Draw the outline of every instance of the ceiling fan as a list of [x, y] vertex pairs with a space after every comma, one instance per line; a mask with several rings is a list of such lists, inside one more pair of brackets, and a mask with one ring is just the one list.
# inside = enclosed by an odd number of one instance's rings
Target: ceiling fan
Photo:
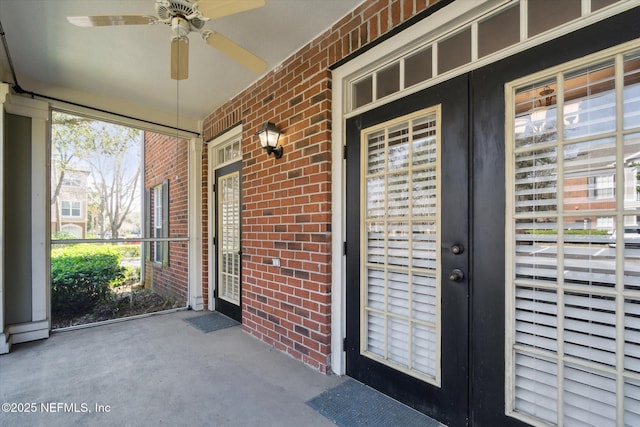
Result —
[[109, 15], [87, 16], [68, 16], [67, 19], [70, 23], [80, 27], [96, 27], [105, 26], [165, 24], [171, 26], [173, 33], [171, 40], [171, 79], [182, 80], [188, 78], [188, 50], [189, 40], [187, 36], [190, 32], [198, 32], [207, 43], [254, 72], [259, 73], [263, 72], [267, 65], [265, 61], [219, 33], [204, 27], [207, 21], [265, 6], [265, 0], [155, 0], [155, 7], [157, 16], [145, 15]]

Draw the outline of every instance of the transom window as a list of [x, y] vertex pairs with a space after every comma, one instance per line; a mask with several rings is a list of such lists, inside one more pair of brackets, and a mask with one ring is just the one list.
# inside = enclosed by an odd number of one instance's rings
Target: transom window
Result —
[[236, 161], [242, 159], [242, 155], [240, 143], [240, 139], [235, 139], [228, 142], [221, 146], [216, 148], [217, 154], [217, 166], [219, 166]]
[[596, 15], [606, 17], [613, 7], [631, 7], [623, 0], [570, 0], [554, 1], [532, 0], [520, 0], [518, 1], [505, 1], [503, 5], [495, 8], [490, 13], [484, 12], [451, 32], [430, 38], [419, 44], [401, 48], [394, 59], [353, 78], [348, 86], [349, 97], [348, 110], [355, 110], [397, 93], [419, 86], [423, 87], [433, 80], [450, 78], [469, 69], [470, 64], [482, 61], [484, 65], [508, 50], [524, 49], [527, 42], [545, 37], [549, 32], [573, 23], [580, 25], [580, 18]]
[[635, 160], [640, 152], [640, 52], [622, 47], [507, 85], [508, 124], [506, 160], [507, 180], [506, 343], [507, 413], [533, 424], [606, 426], [640, 425], [640, 233], [637, 175]]

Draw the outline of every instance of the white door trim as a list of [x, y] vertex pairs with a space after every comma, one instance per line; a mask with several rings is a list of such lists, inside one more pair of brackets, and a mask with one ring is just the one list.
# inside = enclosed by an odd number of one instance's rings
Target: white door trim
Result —
[[208, 142], [207, 155], [208, 172], [207, 173], [207, 206], [208, 218], [207, 222], [208, 234], [207, 240], [208, 250], [207, 260], [208, 266], [208, 309], [215, 312], [215, 305], [214, 292], [216, 285], [216, 248], [214, 244], [214, 240], [216, 233], [215, 213], [217, 197], [213, 196], [213, 190], [215, 183], [215, 172], [218, 166], [216, 159], [216, 149], [220, 146], [225, 144], [231, 141], [242, 137], [242, 126], [238, 125]]

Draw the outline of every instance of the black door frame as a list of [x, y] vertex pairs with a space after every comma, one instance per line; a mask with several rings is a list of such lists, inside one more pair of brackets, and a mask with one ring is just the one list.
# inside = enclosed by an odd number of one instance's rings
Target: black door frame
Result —
[[[469, 207], [468, 184], [469, 158], [468, 75], [463, 75], [347, 120], [347, 170], [346, 175], [347, 199], [356, 202], [347, 206], [346, 224], [347, 256], [346, 288], [347, 312], [346, 316], [347, 330], [347, 374], [361, 380], [371, 386], [449, 425], [465, 425], [468, 417], [468, 346], [469, 280], [466, 274], [468, 263], [468, 251], [455, 255], [450, 249], [455, 242], [466, 248], [469, 244]], [[441, 278], [441, 388], [434, 386], [360, 355], [360, 272], [360, 170], [360, 131], [377, 124], [440, 104], [441, 106], [441, 216], [447, 220], [441, 222]], [[448, 281], [448, 273], [456, 267], [465, 271], [465, 278], [460, 282]]]
[[[218, 197], [220, 189], [218, 187], [218, 179], [223, 176], [236, 172], [239, 174], [239, 192], [241, 198], [242, 192], [242, 160], [237, 161], [214, 170], [214, 177], [215, 186], [214, 199], [215, 221], [214, 221], [216, 241], [215, 250], [215, 287], [214, 294], [215, 310], [241, 323], [242, 319], [242, 259], [240, 259], [239, 303], [237, 306], [218, 297], [219, 287], [218, 279], [219, 277], [219, 258], [220, 242], [218, 233], [219, 221], [219, 216], [218, 207], [219, 209]], [[240, 219], [239, 228], [240, 237], [242, 234], [242, 222]], [[239, 214], [242, 215], [241, 200]], [[242, 252], [240, 248], [240, 258]], [[242, 243], [242, 239], [240, 239], [240, 244]]]

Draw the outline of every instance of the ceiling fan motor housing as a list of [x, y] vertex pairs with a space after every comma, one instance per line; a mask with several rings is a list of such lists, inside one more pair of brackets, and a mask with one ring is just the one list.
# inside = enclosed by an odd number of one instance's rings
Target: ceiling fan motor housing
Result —
[[203, 28], [207, 19], [198, 10], [193, 7], [192, 3], [196, 3], [189, 0], [156, 0], [155, 7], [157, 13], [160, 20], [171, 24], [174, 34], [183, 37], [193, 30], [198, 31]]

